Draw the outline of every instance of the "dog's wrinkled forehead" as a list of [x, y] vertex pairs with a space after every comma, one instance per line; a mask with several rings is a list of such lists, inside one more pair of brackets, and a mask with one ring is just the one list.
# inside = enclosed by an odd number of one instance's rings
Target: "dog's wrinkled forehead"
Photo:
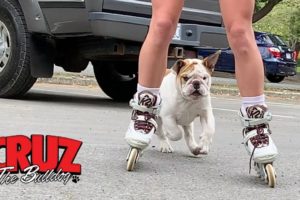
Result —
[[206, 67], [203, 65], [203, 61], [199, 59], [186, 59], [182, 61], [184, 62], [184, 64], [180, 70], [179, 70], [177, 75], [180, 76], [184, 76], [188, 74], [201, 73], [207, 73]]
[[185, 75], [193, 72], [194, 71], [197, 73], [206, 73], [206, 72], [211, 75], [214, 70], [214, 68], [216, 64], [220, 54], [221, 54], [221, 50], [220, 50], [216, 52], [215, 53], [208, 56], [202, 60], [198, 59], [188, 59], [180, 60], [176, 61], [176, 62], [172, 68], [178, 77], [179, 76]]

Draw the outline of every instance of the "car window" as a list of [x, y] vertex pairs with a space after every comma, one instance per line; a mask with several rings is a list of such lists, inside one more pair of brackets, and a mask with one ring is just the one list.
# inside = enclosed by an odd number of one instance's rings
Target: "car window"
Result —
[[267, 36], [269, 35], [260, 35], [257, 39], [257, 43], [264, 44], [269, 44], [273, 45], [274, 44], [272, 40]]
[[275, 45], [280, 46], [286, 46], [285, 42], [278, 36], [276, 35], [269, 35], [270, 38]]
[[275, 37], [280, 44], [282, 45], [286, 45], [286, 41], [285, 43], [280, 37], [275, 35]]

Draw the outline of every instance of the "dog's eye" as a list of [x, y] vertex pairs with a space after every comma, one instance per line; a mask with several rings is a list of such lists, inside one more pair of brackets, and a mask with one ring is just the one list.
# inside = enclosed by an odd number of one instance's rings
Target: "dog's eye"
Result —
[[189, 77], [185, 76], [183, 78], [184, 81], [188, 81], [189, 79]]
[[208, 78], [205, 76], [204, 75], [203, 80], [206, 80]]

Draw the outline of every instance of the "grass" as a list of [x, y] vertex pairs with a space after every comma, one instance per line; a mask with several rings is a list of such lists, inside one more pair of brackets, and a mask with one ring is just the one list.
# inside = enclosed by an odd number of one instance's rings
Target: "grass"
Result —
[[298, 58], [297, 63], [297, 73], [300, 73], [300, 58]]

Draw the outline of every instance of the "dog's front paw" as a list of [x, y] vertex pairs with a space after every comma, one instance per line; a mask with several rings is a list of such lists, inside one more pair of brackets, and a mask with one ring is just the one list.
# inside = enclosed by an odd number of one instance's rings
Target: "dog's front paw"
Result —
[[201, 148], [200, 153], [201, 154], [208, 154], [210, 145], [210, 142], [211, 144], [210, 140], [209, 140], [204, 137], [203, 136], [200, 140], [199, 147]]
[[191, 150], [192, 154], [196, 155], [194, 156], [200, 155], [204, 155], [208, 154], [208, 150], [206, 149], [202, 149], [204, 148], [199, 146], [197, 147], [193, 149], [192, 148], [192, 152]]
[[161, 141], [160, 144], [160, 151], [164, 153], [172, 153], [174, 151], [172, 147], [167, 140], [163, 140], [165, 141]]

